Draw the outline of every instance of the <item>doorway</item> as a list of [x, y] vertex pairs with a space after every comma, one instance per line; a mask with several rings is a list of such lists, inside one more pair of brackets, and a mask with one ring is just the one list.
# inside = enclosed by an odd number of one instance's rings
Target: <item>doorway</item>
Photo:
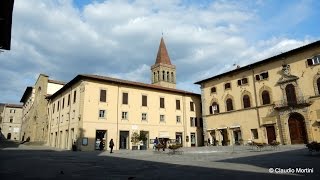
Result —
[[276, 141], [276, 135], [274, 126], [267, 126], [266, 129], [267, 132], [268, 144], [270, 144], [274, 141]]
[[7, 139], [10, 140], [11, 138], [11, 133], [8, 133], [7, 135]]
[[291, 144], [301, 144], [305, 143], [306, 144], [308, 142], [306, 130], [304, 119], [304, 118], [301, 114], [297, 113], [292, 113], [289, 118], [288, 121], [290, 136], [291, 140]]
[[190, 135], [191, 143], [191, 147], [195, 147], [196, 145], [196, 137], [195, 133], [191, 133]]
[[120, 131], [119, 147], [119, 149], [129, 149], [128, 145], [129, 143], [129, 131]]
[[238, 145], [242, 144], [241, 130], [240, 129], [236, 129], [233, 131], [234, 143], [234, 144]]
[[176, 132], [176, 144], [184, 145], [183, 144], [183, 140], [182, 137], [183, 139], [182, 133], [183, 132]]
[[101, 140], [102, 140], [106, 143], [104, 144], [107, 144], [107, 130], [96, 130], [95, 145], [95, 150], [100, 150], [100, 146], [99, 148], [100, 144]]
[[222, 138], [221, 140], [222, 146], [227, 146], [229, 141], [228, 138], [228, 134], [227, 129], [221, 129], [220, 131]]

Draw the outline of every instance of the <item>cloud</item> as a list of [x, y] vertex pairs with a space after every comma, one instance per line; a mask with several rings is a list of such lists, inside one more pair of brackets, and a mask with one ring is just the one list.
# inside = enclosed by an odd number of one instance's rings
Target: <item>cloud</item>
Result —
[[[150, 83], [151, 79], [150, 65], [154, 64], [162, 32], [172, 62], [177, 68], [177, 88], [200, 93], [199, 86], [193, 84], [194, 82], [223, 72], [232, 69], [234, 63], [243, 64], [251, 63], [312, 41], [318, 37], [307, 34], [302, 38], [285, 37], [288, 32], [280, 32], [281, 28], [268, 28], [274, 35], [266, 38], [260, 38], [265, 31], [261, 26], [265, 20], [259, 13], [262, 7], [270, 6], [267, 2], [259, 3], [249, 3], [245, 1], [227, 1], [219, 0], [211, 2], [203, 1], [165, 0], [161, 1], [151, 0], [118, 1], [114, 0], [102, 1], [86, 1], [86, 4], [74, 4], [79, 1], [63, 0], [44, 1], [32, 0], [15, 2], [13, 17], [12, 50], [0, 54], [0, 65], [0, 102], [18, 102], [27, 86], [33, 85], [39, 73], [47, 74], [51, 78], [68, 82], [78, 74], [95, 74], [106, 75], [141, 82]], [[310, 10], [310, 3], [306, 2], [303, 7], [304, 12]], [[298, 21], [299, 26], [311, 14], [307, 14]], [[293, 12], [298, 6], [290, 5], [288, 11]], [[278, 15], [284, 21], [287, 17], [283, 16], [284, 12]], [[271, 23], [279, 25], [277, 21], [266, 19]], [[290, 23], [290, 29], [298, 23]], [[274, 26], [270, 23], [268, 27]]]

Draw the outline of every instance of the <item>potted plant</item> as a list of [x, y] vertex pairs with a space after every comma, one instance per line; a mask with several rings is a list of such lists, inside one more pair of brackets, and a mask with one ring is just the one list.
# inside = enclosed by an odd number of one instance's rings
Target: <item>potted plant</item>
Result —
[[145, 131], [140, 131], [139, 140], [140, 141], [142, 141], [142, 145], [140, 146], [140, 150], [146, 150], [147, 148], [147, 144], [146, 144], [148, 137], [147, 136], [147, 132]]
[[137, 132], [133, 132], [131, 136], [132, 148], [132, 150], [138, 150], [138, 144], [140, 140], [139, 141], [140, 136]]

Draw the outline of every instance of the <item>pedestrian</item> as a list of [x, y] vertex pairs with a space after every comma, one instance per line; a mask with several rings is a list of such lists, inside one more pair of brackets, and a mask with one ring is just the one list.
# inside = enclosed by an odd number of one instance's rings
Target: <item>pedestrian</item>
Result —
[[159, 142], [157, 136], [155, 140], [154, 139], [154, 144], [153, 149], [156, 149], [156, 145], [157, 146]]
[[112, 152], [114, 144], [113, 139], [112, 138], [109, 143], [110, 153], [114, 153]]
[[210, 138], [208, 138], [208, 146], [210, 146], [211, 145]]
[[104, 148], [105, 146], [105, 144], [103, 138], [102, 140], [101, 138], [99, 146], [101, 152]]

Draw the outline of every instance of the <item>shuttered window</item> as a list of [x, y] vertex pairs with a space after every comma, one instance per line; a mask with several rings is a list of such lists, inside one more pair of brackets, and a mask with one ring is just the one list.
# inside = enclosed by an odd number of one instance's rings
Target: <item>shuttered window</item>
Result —
[[251, 107], [250, 102], [250, 97], [248, 95], [244, 95], [243, 98], [243, 104], [244, 108], [248, 108]]
[[142, 96], [142, 106], [147, 106], [147, 96], [143, 95]]
[[100, 102], [106, 102], [106, 90], [100, 90]]
[[179, 110], [180, 110], [180, 100], [176, 100], [176, 109]]
[[122, 104], [128, 104], [128, 93], [123, 93], [122, 100]]
[[160, 108], [165, 108], [165, 105], [164, 98], [160, 98]]

